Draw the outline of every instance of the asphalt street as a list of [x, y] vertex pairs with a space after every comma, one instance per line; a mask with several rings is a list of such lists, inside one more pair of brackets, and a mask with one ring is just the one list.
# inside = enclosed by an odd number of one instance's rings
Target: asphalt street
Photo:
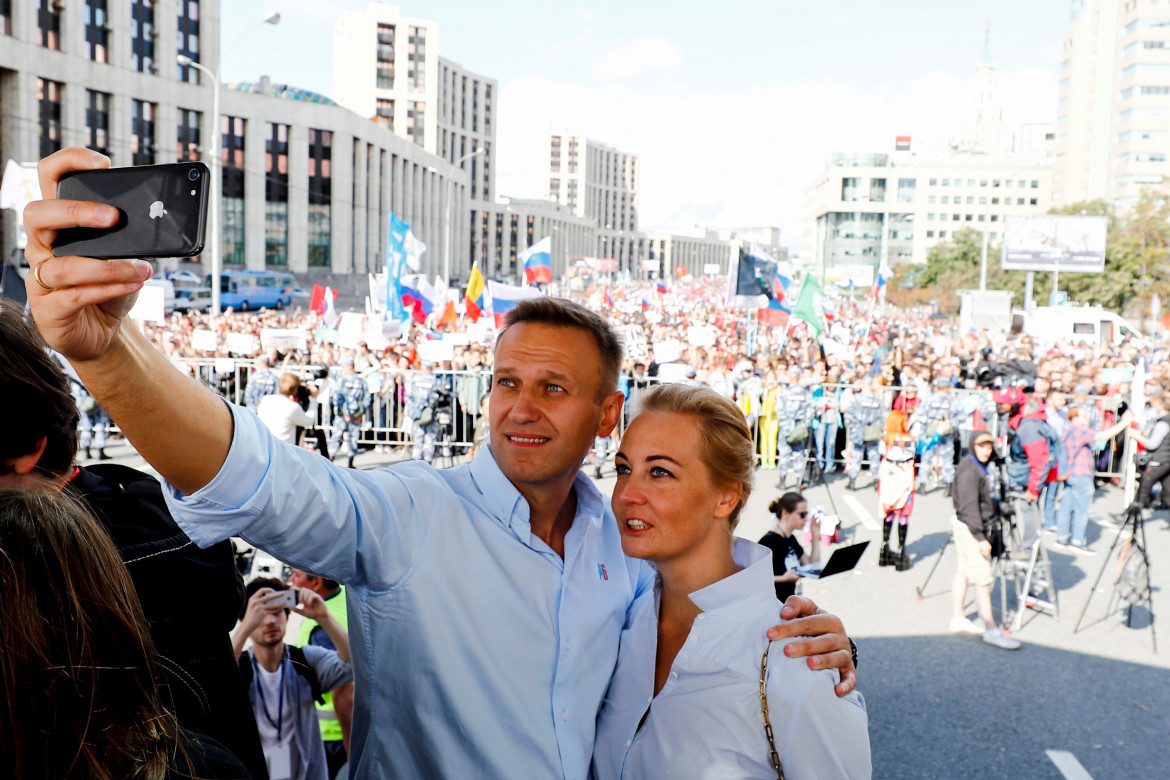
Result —
[[[825, 485], [805, 490], [810, 505], [841, 514], [843, 544], [870, 539], [871, 543], [855, 571], [802, 584], [804, 594], [841, 618], [860, 648], [859, 683], [867, 703], [875, 778], [1017, 778], [1097, 780], [1170, 777], [1170, 622], [1159, 622], [1159, 653], [1152, 649], [1150, 609], [1135, 607], [1131, 626], [1119, 608], [1107, 613], [1113, 586], [1112, 563], [1094, 593], [1079, 632], [1073, 628], [1119, 530], [1104, 519], [1121, 508], [1120, 490], [1098, 490], [1091, 514], [1088, 546], [1099, 554], [1091, 558], [1051, 549], [1052, 537], [1047, 536], [1060, 616], [1028, 608], [1014, 637], [1025, 644], [1014, 652], [986, 646], [979, 637], [948, 634], [955, 553], [949, 542], [950, 501], [940, 490], [917, 496], [907, 541], [914, 565], [904, 573], [877, 565], [881, 529], [876, 496], [867, 473], [861, 476], [858, 492], [847, 491], [839, 473]], [[1154, 613], [1164, 617], [1170, 614], [1170, 516], [1161, 511], [1144, 521], [1150, 555]], [[766, 505], [779, 494], [774, 471], [757, 471], [755, 488], [736, 533], [757, 539], [773, 525]], [[106, 450], [119, 462], [150, 471], [129, 446], [117, 441]], [[374, 468], [395, 461], [396, 455], [365, 452], [356, 457], [358, 468]], [[604, 492], [613, 486], [612, 462], [597, 482]], [[928, 583], [926, 577], [941, 550], [942, 559]], [[999, 619], [1000, 589], [997, 584], [992, 596]], [[968, 593], [968, 616], [976, 616]]]

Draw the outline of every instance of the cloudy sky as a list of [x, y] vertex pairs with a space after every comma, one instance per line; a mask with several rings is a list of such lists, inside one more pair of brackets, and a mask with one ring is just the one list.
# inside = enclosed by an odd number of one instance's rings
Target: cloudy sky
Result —
[[[583, 4], [510, 0], [430, 0], [399, 3], [403, 13], [439, 20], [439, 53], [499, 82], [498, 191], [511, 196], [541, 196], [548, 188], [542, 173], [549, 131], [569, 128], [641, 156], [641, 217], [642, 227], [778, 225], [788, 245], [798, 245], [804, 190], [832, 151], [889, 151], [895, 135], [911, 135], [918, 152], [939, 147], [962, 122], [983, 48], [985, 25], [991, 23], [991, 50], [1006, 120], [1012, 124], [1054, 120], [1060, 43], [1069, 23], [1070, 0], [726, 0], [719, 3], [681, 0], [600, 0]], [[326, 94], [332, 92], [332, 27], [343, 8], [365, 8], [365, 0], [234, 0], [222, 3], [225, 82], [262, 75]], [[271, 8], [283, 14], [279, 27], [254, 27]]]

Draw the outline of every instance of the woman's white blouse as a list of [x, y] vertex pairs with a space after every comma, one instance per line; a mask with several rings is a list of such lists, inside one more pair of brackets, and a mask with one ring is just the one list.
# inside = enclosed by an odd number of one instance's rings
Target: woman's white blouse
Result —
[[[689, 596], [701, 610], [660, 694], [653, 694], [660, 587], [646, 592], [631, 606], [621, 640], [618, 664], [599, 715], [592, 774], [597, 780], [654, 778], [733, 779], [776, 777], [765, 732], [759, 690], [761, 657], [768, 643], [765, 632], [777, 623], [780, 605], [775, 596], [770, 551], [745, 539], [736, 541], [733, 557], [744, 569]], [[856, 691], [843, 698], [836, 697], [837, 671], [809, 671], [806, 658], [788, 659], [783, 652], [787, 640], [773, 642], [768, 661], [768, 702], [776, 746], [788, 780], [826, 780], [830, 778], [869, 778], [872, 774], [864, 698]]]

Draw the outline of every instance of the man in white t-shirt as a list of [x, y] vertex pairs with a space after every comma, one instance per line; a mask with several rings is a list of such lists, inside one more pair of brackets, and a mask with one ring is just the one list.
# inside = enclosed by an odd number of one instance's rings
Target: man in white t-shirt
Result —
[[316, 423], [302, 408], [296, 400], [297, 393], [301, 380], [293, 374], [285, 373], [280, 378], [279, 393], [262, 397], [256, 411], [258, 416], [275, 437], [291, 444], [296, 444], [296, 430], [297, 426], [311, 428]]
[[[312, 590], [292, 588], [275, 578], [256, 578], [246, 588], [248, 600], [244, 615], [232, 634], [233, 648], [240, 662], [240, 670], [247, 684], [271, 780], [328, 780], [328, 767], [314, 703], [321, 695], [351, 682], [353, 678], [348, 635], [329, 611], [323, 599]], [[293, 609], [304, 617], [315, 620], [334, 643], [336, 651], [312, 645], [300, 648], [285, 645], [284, 639], [289, 610], [280, 600], [288, 592], [296, 594], [298, 603]], [[251, 653], [243, 652], [243, 646], [249, 638], [252, 643]]]

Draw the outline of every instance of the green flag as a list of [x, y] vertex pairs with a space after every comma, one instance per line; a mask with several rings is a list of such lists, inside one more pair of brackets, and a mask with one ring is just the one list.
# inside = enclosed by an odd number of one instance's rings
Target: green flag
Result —
[[824, 315], [823, 291], [817, 279], [811, 274], [805, 274], [792, 315], [804, 321], [814, 333], [815, 337], [819, 339], [827, 324]]

